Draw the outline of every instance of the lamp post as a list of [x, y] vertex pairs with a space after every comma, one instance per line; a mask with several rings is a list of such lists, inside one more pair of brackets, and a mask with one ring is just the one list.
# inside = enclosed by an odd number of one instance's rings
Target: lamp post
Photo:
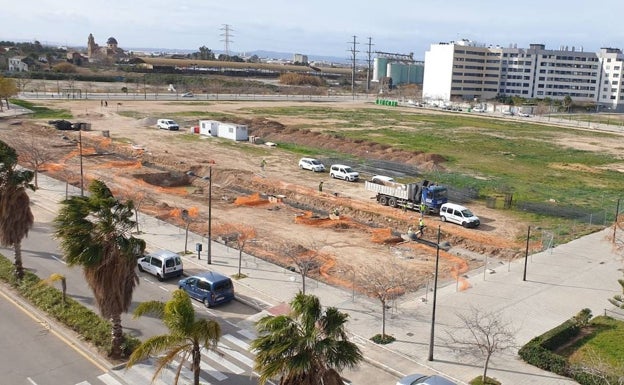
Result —
[[211, 264], [211, 219], [212, 197], [212, 166], [209, 166], [209, 174], [208, 179], [209, 183], [208, 200], [208, 230], [207, 251], [207, 264]]
[[84, 196], [84, 187], [83, 168], [83, 160], [82, 143], [81, 132], [82, 130], [80, 126], [79, 133], [79, 150], [80, 170], [80, 182], [81, 196]]
[[439, 262], [440, 240], [441, 237], [440, 226], [438, 228], [438, 234], [436, 248], [436, 255], [435, 272], [433, 288], [433, 300], [432, 315], [430, 336], [429, 349], [428, 361], [433, 361], [434, 359], [433, 353], [434, 349], [434, 341], [435, 319], [436, 310], [437, 290]]

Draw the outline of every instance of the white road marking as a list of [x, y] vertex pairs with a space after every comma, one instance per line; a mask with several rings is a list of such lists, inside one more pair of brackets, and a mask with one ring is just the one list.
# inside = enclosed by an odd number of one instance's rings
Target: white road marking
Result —
[[255, 339], [256, 338], [256, 334], [248, 330], [244, 329], [241, 329], [237, 331], [238, 333], [251, 340]]
[[36, 385], [38, 384], [29, 377], [27, 377], [27, 379], [32, 385]]
[[201, 366], [202, 368], [206, 368], [208, 370], [204, 370], [211, 376], [214, 377], [217, 381], [222, 381], [228, 378], [228, 377], [213, 367], [209, 365], [202, 362]]
[[98, 379], [107, 385], [123, 385], [108, 373], [106, 373], [99, 376], [98, 375]]
[[57, 257], [53, 255], [51, 255], [52, 258], [61, 263], [66, 265], [66, 262], [61, 258]]
[[224, 359], [224, 357], [219, 354], [209, 350], [202, 349], [202, 354], [206, 355], [210, 359], [214, 361], [220, 365], [226, 368], [235, 374], [241, 374], [246, 371]]
[[247, 351], [249, 351], [250, 345], [244, 341], [241, 340], [229, 334], [225, 334], [227, 335], [222, 336], [222, 338], [227, 340], [236, 345], [242, 348]]

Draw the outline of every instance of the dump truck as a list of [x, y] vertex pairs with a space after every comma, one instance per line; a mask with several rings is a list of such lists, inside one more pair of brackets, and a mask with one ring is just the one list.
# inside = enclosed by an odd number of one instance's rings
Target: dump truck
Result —
[[405, 184], [399, 183], [387, 183], [383, 184], [370, 181], [365, 181], [365, 189], [376, 193], [376, 199], [379, 204], [412, 210], [421, 212], [421, 204], [424, 204], [424, 213], [430, 213], [435, 214], [439, 213], [440, 207], [448, 201], [447, 192], [447, 187], [431, 184], [427, 179], [423, 181]]

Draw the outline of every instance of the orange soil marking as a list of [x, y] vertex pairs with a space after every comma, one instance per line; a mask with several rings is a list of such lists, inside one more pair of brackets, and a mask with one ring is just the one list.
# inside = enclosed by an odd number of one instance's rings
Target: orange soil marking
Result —
[[93, 168], [124, 168], [139, 169], [143, 167], [140, 161], [112, 161], [107, 163], [96, 166]]
[[241, 196], [236, 198], [234, 202], [235, 205], [243, 206], [253, 206], [262, 205], [270, 203], [268, 199], [265, 199], [261, 198], [259, 193], [254, 193], [254, 194], [247, 196]]

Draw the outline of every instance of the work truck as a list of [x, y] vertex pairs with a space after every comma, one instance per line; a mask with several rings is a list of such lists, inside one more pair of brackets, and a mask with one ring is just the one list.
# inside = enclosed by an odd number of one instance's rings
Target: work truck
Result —
[[377, 183], [370, 181], [365, 181], [365, 189], [376, 193], [376, 199], [379, 204], [421, 212], [421, 204], [424, 204], [424, 213], [430, 213], [435, 214], [439, 213], [441, 206], [448, 201], [447, 187], [431, 184], [428, 180], [421, 180], [423, 181], [405, 184], [401, 183]]

